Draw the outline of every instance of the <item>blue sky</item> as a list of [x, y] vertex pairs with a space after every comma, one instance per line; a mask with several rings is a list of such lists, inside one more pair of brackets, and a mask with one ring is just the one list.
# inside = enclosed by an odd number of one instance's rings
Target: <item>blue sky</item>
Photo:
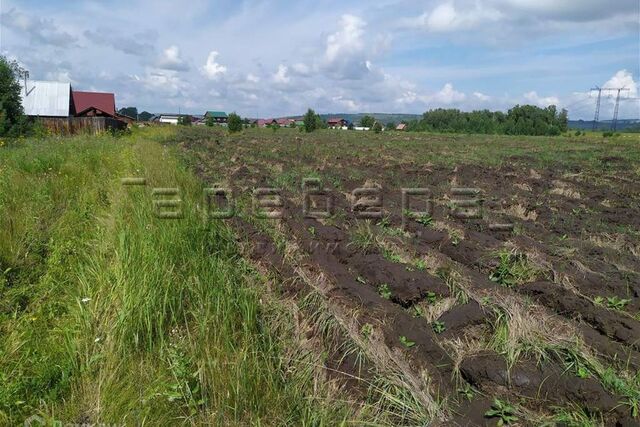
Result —
[[[200, 113], [207, 109], [234, 110], [245, 116], [273, 116], [299, 114], [310, 106], [321, 112], [392, 112], [421, 113], [430, 108], [507, 109], [516, 103], [568, 107], [571, 118], [592, 118], [595, 100], [589, 89], [593, 86], [627, 86], [630, 90], [621, 104], [620, 118], [640, 118], [638, 87], [640, 72], [640, 2], [633, 0], [605, 0], [390, 0], [376, 1], [192, 0], [183, 3], [164, 0], [59, 1], [45, 0], [0, 0], [0, 52], [25, 64], [34, 79], [70, 81], [75, 89], [115, 91], [118, 107], [131, 105], [154, 112], [178, 111]], [[601, 115], [604, 120], [612, 114], [613, 99], [604, 98]]]

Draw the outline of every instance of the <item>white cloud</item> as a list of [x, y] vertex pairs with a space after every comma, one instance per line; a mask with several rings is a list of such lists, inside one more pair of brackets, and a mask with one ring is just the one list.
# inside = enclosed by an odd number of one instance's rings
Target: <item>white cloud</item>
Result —
[[46, 79], [49, 80], [54, 81], [74, 84], [75, 82], [72, 78], [69, 71], [59, 71], [55, 72], [50, 72], [46, 74]]
[[409, 26], [417, 26], [433, 32], [449, 32], [461, 30], [470, 30], [475, 28], [482, 24], [489, 24], [501, 20], [503, 17], [500, 11], [492, 7], [479, 2], [472, 5], [457, 8], [454, 3], [451, 1], [436, 6], [430, 12], [426, 12], [415, 20], [408, 20]]
[[634, 98], [638, 96], [638, 84], [634, 81], [633, 76], [630, 72], [625, 69], [619, 71], [606, 82], [602, 87], [609, 88], [626, 88], [630, 90], [621, 93], [621, 97], [634, 97]]
[[260, 78], [257, 76], [251, 73], [250, 73], [246, 75], [246, 80], [251, 83], [258, 83], [260, 82]]
[[291, 79], [288, 75], [288, 67], [282, 64], [280, 64], [277, 71], [273, 76], [273, 81], [280, 84], [287, 84], [289, 83]]
[[202, 74], [210, 80], [217, 80], [221, 78], [227, 71], [227, 67], [215, 62], [219, 54], [217, 51], [211, 51], [208, 56], [207, 60], [205, 64], [201, 69]]
[[491, 97], [480, 92], [474, 92], [473, 95], [475, 97], [479, 100], [482, 101], [488, 101], [492, 98]]
[[45, 45], [52, 45], [62, 47], [68, 46], [74, 44], [78, 38], [62, 28], [51, 19], [41, 18], [35, 18], [13, 8], [6, 12], [0, 13], [0, 28], [5, 27], [18, 32], [26, 34], [30, 37], [32, 41]]
[[160, 69], [148, 69], [143, 76], [133, 76], [133, 80], [142, 84], [145, 89], [152, 90], [167, 96], [174, 97], [187, 95], [186, 94], [189, 85], [181, 79], [176, 71]]
[[327, 74], [334, 78], [347, 80], [360, 79], [369, 74], [370, 67], [368, 55], [374, 48], [365, 44], [365, 32], [366, 22], [359, 17], [353, 15], [345, 14], [340, 18], [338, 30], [327, 37], [324, 57], [323, 68]]
[[431, 101], [436, 103], [449, 105], [462, 102], [466, 99], [466, 95], [462, 92], [456, 91], [451, 83], [446, 83], [441, 90], [430, 97]]
[[157, 62], [157, 67], [162, 69], [176, 71], [188, 71], [190, 68], [186, 61], [182, 58], [180, 54], [180, 50], [177, 46], [173, 45], [164, 50], [161, 55]]
[[555, 96], [551, 96], [543, 97], [539, 96], [536, 91], [531, 91], [524, 94], [523, 97], [526, 102], [533, 105], [541, 107], [546, 107], [552, 105], [559, 106], [560, 102], [559, 98]]
[[306, 77], [311, 75], [311, 68], [307, 65], [303, 63], [296, 63], [291, 66], [291, 70], [295, 75]]

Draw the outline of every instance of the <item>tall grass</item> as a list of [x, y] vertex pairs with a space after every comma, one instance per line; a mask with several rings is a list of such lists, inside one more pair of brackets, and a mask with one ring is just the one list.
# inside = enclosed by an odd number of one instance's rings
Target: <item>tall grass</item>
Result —
[[[238, 255], [231, 230], [221, 222], [205, 222], [197, 206], [202, 204], [202, 188], [196, 179], [177, 162], [170, 150], [153, 140], [164, 136], [147, 132], [120, 139], [103, 136], [28, 142], [23, 146], [0, 149], [0, 401], [0, 424], [18, 424], [33, 413], [50, 420], [137, 425], [211, 424], [216, 425], [338, 425], [357, 416], [351, 404], [333, 399], [318, 377], [312, 358], [297, 349], [292, 322], [285, 311], [260, 298], [264, 279]], [[162, 219], [157, 217], [150, 189], [172, 187], [180, 189], [182, 219]], [[146, 187], [120, 185], [121, 177], [146, 177]]]

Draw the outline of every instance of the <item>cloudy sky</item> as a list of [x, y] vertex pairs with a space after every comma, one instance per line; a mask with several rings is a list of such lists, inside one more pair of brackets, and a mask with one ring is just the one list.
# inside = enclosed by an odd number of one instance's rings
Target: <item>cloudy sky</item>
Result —
[[[571, 118], [592, 119], [595, 99], [588, 89], [595, 85], [629, 87], [620, 109], [620, 118], [640, 118], [638, 83], [640, 76], [640, 2], [636, 0], [315, 0], [192, 0], [181, 2], [162, 0], [0, 0], [0, 52], [25, 64], [33, 79], [70, 81], [75, 89], [116, 92], [117, 107], [134, 106], [154, 112], [181, 112], [201, 113], [206, 109], [235, 110], [244, 116], [259, 117], [298, 114], [310, 106], [321, 112], [391, 112], [420, 113], [435, 107], [506, 109], [515, 104], [558, 105], [569, 109]], [[600, 118], [607, 119], [612, 113], [613, 100], [605, 98]]]

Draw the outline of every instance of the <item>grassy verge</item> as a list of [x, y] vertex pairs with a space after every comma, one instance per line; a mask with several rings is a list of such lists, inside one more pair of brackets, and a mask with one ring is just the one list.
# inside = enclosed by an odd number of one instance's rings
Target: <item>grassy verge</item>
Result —
[[[336, 425], [358, 416], [351, 404], [332, 398], [303, 354], [290, 352], [295, 347], [293, 325], [285, 312], [260, 299], [264, 280], [238, 255], [230, 229], [222, 222], [205, 222], [196, 205], [202, 203], [202, 188], [196, 179], [176, 161], [170, 150], [156, 142], [165, 130], [118, 139], [107, 137], [36, 141], [0, 149], [0, 353], [0, 424], [18, 424], [31, 415], [71, 423], [102, 423], [167, 425], [184, 424], [245, 425]], [[157, 218], [152, 188], [179, 188], [181, 219]], [[122, 186], [121, 177], [145, 177], [147, 186]]]

